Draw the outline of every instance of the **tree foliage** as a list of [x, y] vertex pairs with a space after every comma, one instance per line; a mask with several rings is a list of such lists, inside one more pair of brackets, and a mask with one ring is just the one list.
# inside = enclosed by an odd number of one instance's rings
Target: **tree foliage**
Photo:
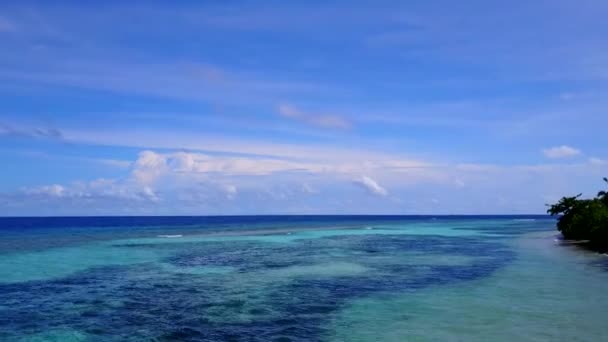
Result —
[[[596, 247], [608, 248], [608, 191], [600, 191], [595, 198], [589, 199], [580, 199], [581, 194], [571, 197], [564, 197], [554, 204], [550, 206], [547, 212], [554, 216], [559, 216], [557, 227], [558, 229], [566, 239], [581, 240], [588, 240], [590, 244]], [[608, 185], [608, 178], [603, 179]]]

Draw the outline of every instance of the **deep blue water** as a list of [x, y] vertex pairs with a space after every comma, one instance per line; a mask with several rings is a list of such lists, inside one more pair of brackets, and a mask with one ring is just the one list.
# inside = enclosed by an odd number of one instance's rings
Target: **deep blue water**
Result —
[[100, 217], [89, 216], [77, 217], [0, 217], [0, 229], [51, 228], [84, 227], [139, 227], [162, 226], [176, 227], [185, 226], [198, 226], [202, 228], [216, 228], [223, 225], [240, 227], [251, 225], [274, 224], [304, 224], [309, 223], [332, 224], [342, 224], [350, 222], [366, 222], [391, 221], [395, 222], [408, 221], [427, 221], [431, 219], [452, 220], [472, 220], [481, 219], [485, 220], [500, 219], [552, 219], [547, 215], [419, 215], [265, 215], [263, 216], [122, 216]]

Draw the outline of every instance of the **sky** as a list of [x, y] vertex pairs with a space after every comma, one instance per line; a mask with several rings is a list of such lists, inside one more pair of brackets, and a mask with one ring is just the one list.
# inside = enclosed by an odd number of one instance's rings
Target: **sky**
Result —
[[603, 186], [601, 178], [608, 175], [608, 2], [603, 0], [425, 1], [99, 1], [25, 1], [0, 3], [0, 216], [94, 215], [369, 214], [542, 214], [548, 204], [565, 195], [593, 196]]

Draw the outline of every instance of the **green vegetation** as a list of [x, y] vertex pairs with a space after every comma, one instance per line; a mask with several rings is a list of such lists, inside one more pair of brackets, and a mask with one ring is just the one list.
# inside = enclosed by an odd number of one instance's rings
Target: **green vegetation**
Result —
[[[581, 194], [573, 197], [563, 197], [560, 201], [555, 204], [551, 205], [547, 212], [552, 215], [560, 215], [557, 225], [558, 229], [566, 239], [581, 240], [587, 240], [592, 247], [602, 249], [608, 248], [608, 191], [600, 191], [595, 198], [589, 199], [580, 199]], [[608, 177], [603, 179], [608, 185]]]

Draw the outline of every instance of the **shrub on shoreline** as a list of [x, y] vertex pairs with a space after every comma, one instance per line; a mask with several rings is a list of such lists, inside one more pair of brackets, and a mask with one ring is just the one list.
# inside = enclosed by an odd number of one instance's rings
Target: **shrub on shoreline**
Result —
[[[547, 212], [553, 216], [559, 216], [557, 227], [565, 239], [580, 240], [586, 240], [593, 248], [608, 248], [608, 191], [600, 191], [595, 198], [589, 199], [580, 199], [581, 194], [573, 197], [564, 197], [554, 204], [550, 206]], [[608, 185], [608, 177], [603, 179]]]

